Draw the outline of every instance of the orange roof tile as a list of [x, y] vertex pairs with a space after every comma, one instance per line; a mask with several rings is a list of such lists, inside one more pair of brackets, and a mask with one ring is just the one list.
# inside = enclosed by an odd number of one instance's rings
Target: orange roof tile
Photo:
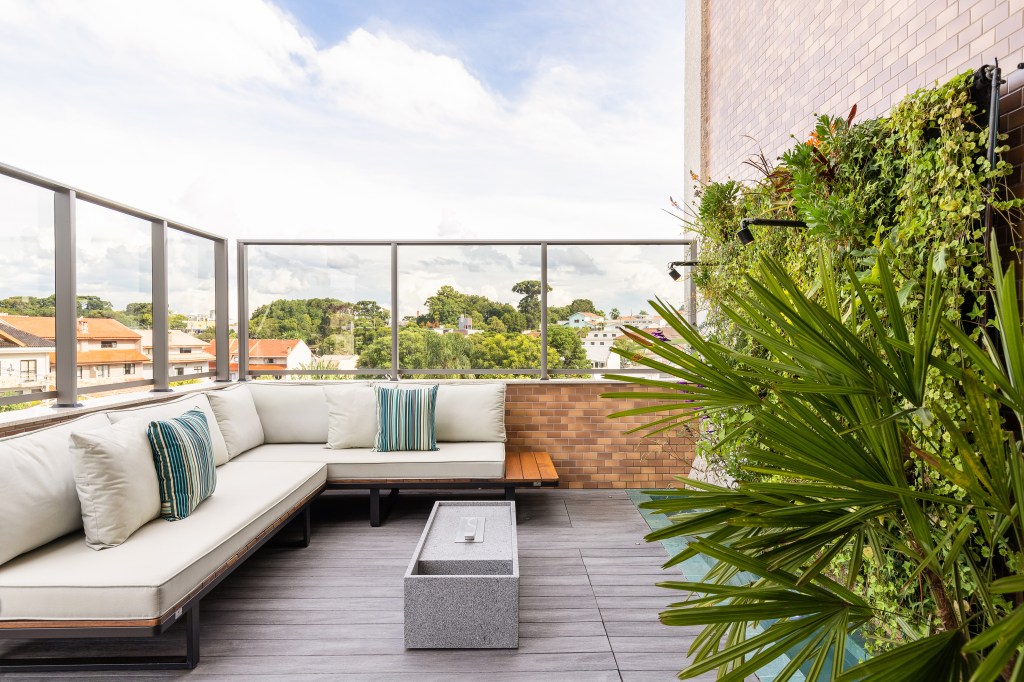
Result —
[[[132, 330], [117, 320], [108, 318], [79, 318], [78, 338], [83, 339], [101, 340], [106, 339], [123, 339], [138, 340], [141, 334]], [[8, 324], [31, 334], [50, 340], [55, 339], [55, 317], [43, 317], [4, 315], [0, 319]]]
[[[279, 357], [286, 358], [294, 348], [303, 342], [297, 339], [249, 339], [249, 357]], [[229, 355], [236, 355], [238, 351], [238, 338], [230, 340]], [[212, 355], [216, 354], [215, 341], [211, 341], [203, 350]]]
[[[152, 360], [146, 356], [133, 349], [120, 350], [116, 349], [81, 351], [76, 354], [76, 365], [94, 365], [127, 363], [152, 364]], [[56, 363], [56, 353], [49, 353], [51, 365]]]

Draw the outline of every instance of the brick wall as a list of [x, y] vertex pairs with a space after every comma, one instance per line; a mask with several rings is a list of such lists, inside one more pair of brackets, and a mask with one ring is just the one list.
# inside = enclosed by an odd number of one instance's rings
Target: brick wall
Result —
[[[709, 49], [706, 54], [705, 170], [714, 179], [752, 179], [757, 172], [741, 164], [762, 148], [770, 160], [792, 145], [791, 134], [806, 140], [816, 114], [846, 115], [856, 102], [859, 120], [881, 116], [906, 94], [999, 59], [1005, 73], [1024, 60], [1024, 0], [937, 0], [930, 2], [907, 0], [848, 0], [799, 2], [772, 0], [754, 4], [740, 0], [716, 0], [707, 4]], [[1018, 166], [1014, 185], [1021, 189], [1022, 142], [1021, 73], [1009, 74], [1001, 131], [1011, 133], [1012, 157]]]
[[574, 382], [510, 382], [507, 389], [506, 422], [509, 449], [544, 450], [550, 454], [559, 472], [562, 486], [573, 488], [637, 488], [674, 486], [674, 476], [687, 475], [693, 456], [693, 440], [684, 436], [644, 438], [638, 435], [625, 435], [628, 428], [654, 420], [650, 417], [631, 417], [611, 420], [606, 416], [610, 413], [651, 403], [603, 399], [599, 396], [606, 392], [630, 390], [631, 386], [615, 382], [582, 381]]
[[[630, 390], [630, 386], [616, 382], [552, 380], [544, 382], [508, 382], [505, 413], [509, 449], [542, 450], [550, 453], [560, 474], [562, 486], [572, 488], [638, 488], [671, 486], [675, 484], [674, 476], [687, 475], [693, 456], [693, 442], [691, 438], [661, 436], [648, 439], [625, 433], [629, 428], [653, 420], [644, 416], [611, 420], [606, 417], [609, 413], [651, 403], [601, 399], [603, 392]], [[0, 424], [0, 438], [75, 418], [95, 409], [62, 410], [29, 420]], [[159, 396], [134, 397], [123, 406], [174, 399], [182, 394]]]

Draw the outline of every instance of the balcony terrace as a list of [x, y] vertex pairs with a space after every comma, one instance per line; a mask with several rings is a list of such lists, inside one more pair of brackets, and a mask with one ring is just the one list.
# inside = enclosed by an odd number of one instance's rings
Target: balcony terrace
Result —
[[[193, 673], [144, 673], [147, 678], [401, 680], [587, 680], [641, 682], [672, 679], [684, 663], [695, 629], [664, 627], [656, 619], [672, 593], [654, 586], [655, 581], [680, 575], [676, 569], [660, 569], [667, 556], [663, 547], [641, 542], [647, 526], [625, 493], [611, 490], [550, 490], [522, 493], [517, 500], [521, 567], [520, 642], [519, 650], [407, 650], [403, 648], [402, 576], [436, 495], [425, 493], [404, 493], [385, 526], [372, 529], [365, 524], [365, 494], [325, 494], [314, 505], [312, 545], [305, 549], [264, 547], [202, 601], [202, 663]], [[162, 646], [170, 653], [182, 649], [182, 625], [169, 630], [166, 641], [56, 640], [0, 644], [0, 655], [109, 654], [115, 655], [150, 654]], [[98, 677], [141, 677], [135, 673], [95, 673]]]

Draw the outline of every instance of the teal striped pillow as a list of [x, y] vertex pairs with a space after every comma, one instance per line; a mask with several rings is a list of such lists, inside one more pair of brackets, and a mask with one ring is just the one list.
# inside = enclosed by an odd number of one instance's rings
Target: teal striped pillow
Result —
[[435, 425], [435, 408], [438, 385], [413, 389], [378, 385], [373, 387], [375, 392], [378, 426], [373, 451], [383, 452], [415, 450], [424, 451], [437, 451]]
[[205, 499], [214, 493], [216, 485], [216, 469], [211, 436], [206, 417], [197, 407], [171, 420], [150, 422], [147, 432], [153, 454], [160, 489], [161, 505], [160, 516], [166, 520], [173, 521], [185, 518]]

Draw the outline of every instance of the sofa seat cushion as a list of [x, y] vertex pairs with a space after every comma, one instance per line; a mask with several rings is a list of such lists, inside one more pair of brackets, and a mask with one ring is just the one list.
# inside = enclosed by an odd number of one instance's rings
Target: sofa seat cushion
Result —
[[87, 546], [81, 533], [70, 534], [0, 566], [0, 621], [23, 620], [117, 620], [154, 619], [168, 613], [278, 519], [324, 485], [324, 466], [312, 463], [230, 463], [219, 467], [217, 491], [188, 517], [175, 523], [156, 518], [135, 532], [125, 543], [98, 553]]
[[340, 450], [305, 444], [265, 444], [236, 458], [238, 462], [279, 461], [294, 462], [298, 461], [315, 462], [327, 465], [327, 479], [331, 481], [378, 479], [495, 479], [504, 477], [505, 449], [504, 443], [460, 443], [438, 442], [438, 451], [418, 451], [376, 452], [368, 448], [357, 448]]

